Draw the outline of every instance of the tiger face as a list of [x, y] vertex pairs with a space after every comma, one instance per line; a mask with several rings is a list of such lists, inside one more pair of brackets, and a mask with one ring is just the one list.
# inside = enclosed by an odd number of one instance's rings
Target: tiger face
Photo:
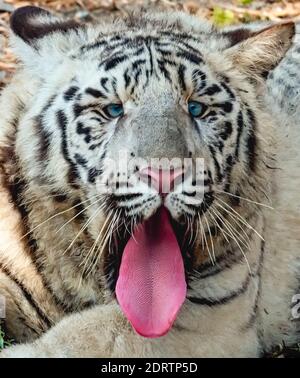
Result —
[[[170, 327], [186, 295], [186, 283], [189, 272], [210, 257], [209, 246], [216, 237], [216, 245], [224, 243], [221, 218], [214, 205], [221, 197], [220, 207], [233, 206], [238, 210], [240, 197], [251, 190], [259, 198], [264, 188], [261, 166], [264, 161], [263, 143], [259, 137], [260, 129], [271, 121], [260, 100], [264, 84], [264, 75], [278, 63], [290, 45], [294, 30], [292, 24], [276, 26], [258, 33], [231, 31], [221, 33], [186, 16], [171, 16], [167, 22], [155, 17], [132, 18], [110, 25], [110, 29], [99, 26], [83, 26], [58, 20], [44, 11], [29, 7], [25, 13], [15, 15], [12, 21], [16, 49], [33, 81], [38, 83], [32, 96], [30, 109], [25, 116], [27, 131], [19, 140], [21, 155], [31, 181], [50, 185], [48, 190], [74, 194], [87, 204], [85, 211], [89, 220], [88, 229], [96, 243], [103, 238], [100, 229], [105, 231], [106, 263], [104, 267], [111, 289], [116, 291], [119, 303], [136, 330], [142, 335], [153, 337], [164, 334]], [[160, 282], [166, 290], [177, 287], [167, 310], [160, 302], [160, 298], [149, 299], [155, 290], [148, 282]], [[143, 317], [149, 307], [157, 309], [151, 326]], [[164, 321], [157, 320], [161, 313], [166, 313]], [[224, 247], [214, 251], [218, 255], [224, 253]], [[29, 165], [32, 160], [37, 162], [35, 170]], [[145, 260], [141, 261], [144, 252], [149, 251]], [[141, 293], [136, 291], [138, 287], [144, 287]], [[206, 240], [207, 233], [211, 241]]]
[[[230, 171], [236, 160], [242, 172], [248, 172], [254, 164], [250, 159], [253, 153], [255, 118], [248, 104], [244, 104], [236, 89], [228, 84], [229, 78], [210, 67], [201, 52], [201, 45], [192, 41], [176, 42], [177, 36], [163, 32], [144, 37], [137, 33], [129, 37], [123, 36], [128, 43], [128, 49], [124, 49], [124, 42], [115, 36], [108, 38], [107, 46], [100, 51], [103, 61], [94, 58], [94, 45], [83, 46], [82, 51], [91, 66], [85, 73], [80, 69], [68, 84], [62, 88], [55, 116], [56, 121], [65, 132], [65, 148], [75, 174], [72, 180], [87, 188], [91, 197], [102, 191], [108, 204], [112, 204], [115, 210], [122, 210], [123, 217], [132, 217], [141, 220], [149, 218], [161, 206], [166, 206], [174, 219], [184, 221], [184, 217], [200, 215], [211, 203], [214, 185], [223, 190], [230, 184]], [[160, 169], [171, 185], [161, 193], [155, 186]], [[239, 160], [241, 137], [245, 139], [246, 149], [244, 155], [249, 157]], [[249, 130], [249, 135], [240, 133], [245, 122]], [[175, 171], [177, 180], [172, 180], [171, 170]], [[126, 170], [122, 171], [121, 165], [125, 165]], [[48, 112], [54, 112], [51, 107]]]

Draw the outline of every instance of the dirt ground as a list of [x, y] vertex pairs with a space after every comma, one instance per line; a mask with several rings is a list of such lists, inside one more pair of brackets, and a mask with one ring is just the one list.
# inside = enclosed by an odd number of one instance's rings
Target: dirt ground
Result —
[[138, 7], [149, 9], [157, 8], [168, 9], [179, 9], [195, 15], [200, 18], [208, 19], [219, 26], [237, 23], [244, 23], [256, 20], [266, 20], [281, 21], [287, 19], [300, 20], [300, 0], [231, 0], [227, 1], [215, 0], [144, 0], [51, 0], [29, 1], [7, 0], [0, 0], [0, 89], [9, 79], [15, 68], [15, 59], [8, 46], [8, 28], [9, 18], [14, 9], [27, 5], [34, 5], [46, 8], [55, 12], [84, 21], [94, 20], [110, 13], [121, 14]]

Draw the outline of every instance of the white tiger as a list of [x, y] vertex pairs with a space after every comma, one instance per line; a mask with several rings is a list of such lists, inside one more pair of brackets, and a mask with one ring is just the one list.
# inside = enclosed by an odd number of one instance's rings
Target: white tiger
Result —
[[[38, 7], [19, 8], [13, 15], [11, 43], [20, 61], [18, 72], [1, 95], [0, 146], [1, 189], [0, 210], [0, 293], [6, 300], [5, 332], [20, 344], [3, 350], [2, 357], [258, 357], [283, 340], [287, 345], [300, 341], [295, 298], [300, 291], [299, 237], [300, 215], [299, 207], [300, 83], [300, 44], [297, 40], [296, 27], [292, 22], [264, 27], [235, 28], [218, 31], [208, 24], [182, 13], [137, 14], [92, 25], [83, 25], [59, 19]], [[118, 162], [121, 149], [129, 159], [126, 176], [110, 166]], [[171, 171], [162, 163], [172, 160]], [[164, 192], [162, 185], [170, 184], [170, 191]], [[201, 170], [195, 162], [205, 161]], [[188, 172], [185, 158], [191, 163]]]

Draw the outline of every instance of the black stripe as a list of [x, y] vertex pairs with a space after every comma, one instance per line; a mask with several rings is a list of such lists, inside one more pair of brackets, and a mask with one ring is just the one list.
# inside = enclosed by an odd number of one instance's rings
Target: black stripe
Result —
[[[138, 79], [142, 74], [142, 73], [141, 69], [138, 69], [135, 73], [134, 77], [134, 81], [137, 85], [138, 83]], [[132, 95], [133, 93], [135, 88], [133, 85], [131, 92]]]
[[222, 103], [219, 103], [211, 105], [222, 109], [224, 112], [229, 113], [231, 112], [233, 108], [233, 104], [230, 102], [226, 102]]
[[127, 89], [130, 84], [131, 80], [131, 78], [128, 73], [129, 71], [129, 69], [127, 68], [124, 73], [123, 76], [125, 84], [125, 89]]
[[91, 104], [82, 106], [83, 105], [77, 104], [79, 103], [75, 103], [73, 107], [73, 110], [75, 118], [77, 118], [81, 115], [83, 111], [91, 108]]
[[214, 265], [213, 266], [211, 262], [207, 262], [205, 263], [200, 265], [200, 267], [196, 269], [197, 273], [194, 277], [201, 279], [207, 278], [215, 275], [224, 271], [224, 270], [232, 268], [236, 263], [241, 263], [244, 256], [240, 253], [235, 253], [231, 250], [227, 250], [226, 253], [222, 254], [222, 255], [217, 257]]
[[[103, 124], [103, 120], [99, 117], [92, 117], [89, 119], [98, 122], [96, 123]], [[97, 139], [99, 139], [98, 137]], [[102, 114], [101, 115], [102, 117]]]
[[219, 140], [218, 141], [214, 143], [214, 146], [218, 148], [221, 154], [223, 151], [224, 145], [223, 141]]
[[128, 193], [130, 194], [119, 195], [115, 195], [115, 200], [118, 201], [129, 201], [131, 200], [142, 196], [142, 193]]
[[93, 183], [95, 183], [96, 178], [104, 172], [100, 169], [96, 169], [94, 166], [93, 168], [89, 169], [88, 174], [88, 182]]
[[106, 40], [102, 39], [100, 40], [90, 44], [85, 45], [80, 48], [82, 52], [83, 51], [87, 51], [92, 49], [96, 49], [100, 47], [106, 46], [109, 43]]
[[220, 131], [219, 135], [223, 140], [227, 140], [230, 136], [232, 133], [232, 126], [231, 122], [227, 121], [222, 125], [221, 133]]
[[158, 59], [157, 61], [161, 61], [163, 64], [167, 64], [174, 67], [178, 67], [177, 66], [176, 62], [173, 61], [167, 58], [164, 58], [161, 60]]
[[37, 314], [43, 321], [46, 325], [48, 329], [49, 328], [53, 325], [49, 319], [46, 315], [40, 308], [38, 302], [37, 304], [34, 298], [29, 292], [22, 282], [11, 273], [8, 268], [3, 266], [0, 261], [0, 270], [6, 274], [19, 288], [27, 301]]
[[83, 168], [87, 168], [88, 161], [81, 155], [79, 153], [75, 153], [74, 158], [77, 164], [81, 165]]
[[155, 196], [151, 196], [151, 197], [144, 200], [139, 203], [133, 205], [129, 204], [129, 206], [122, 206], [118, 205], [121, 207], [127, 210], [128, 211], [137, 210], [143, 206], [144, 205], [150, 202], [154, 199], [155, 199]]
[[53, 104], [56, 98], [56, 95], [50, 97], [46, 104], [43, 108], [39, 116], [35, 117], [34, 122], [34, 124], [35, 130], [40, 139], [40, 142], [38, 148], [38, 160], [41, 161], [45, 162], [48, 160], [49, 154], [49, 148], [52, 135], [52, 134], [44, 124], [44, 119], [45, 117], [47, 112]]
[[191, 51], [180, 51], [182, 52], [177, 52], [176, 56], [179, 57], [183, 58], [191, 63], [199, 65], [197, 64], [199, 64], [203, 62], [202, 58], [199, 56], [195, 54], [190, 52]]
[[220, 92], [221, 92], [221, 88], [218, 85], [214, 84], [211, 86], [206, 88], [204, 92], [200, 95], [205, 95], [212, 96]]
[[247, 153], [248, 159], [248, 163], [250, 170], [255, 171], [256, 163], [256, 152], [255, 154], [256, 148], [256, 137], [255, 133], [256, 127], [256, 121], [255, 116], [251, 109], [247, 108], [247, 113], [249, 120], [250, 126], [249, 124], [250, 129], [248, 132], [248, 134], [246, 142]]
[[104, 90], [108, 91], [108, 89], [106, 85], [108, 81], [108, 78], [104, 77], [106, 78], [101, 78], [100, 83]]
[[189, 197], [195, 197], [197, 193], [196, 190], [192, 192], [189, 192], [183, 191], [182, 194]]
[[52, 133], [46, 129], [43, 125], [43, 116], [41, 115], [37, 117], [36, 117], [34, 121], [34, 128], [36, 132], [37, 136], [39, 136], [39, 141], [37, 158], [38, 160], [46, 163], [49, 157], [49, 150]]
[[[137, 49], [136, 47], [135, 45], [131, 48], [136, 48], [134, 51], [131, 51], [132, 56], [137, 57], [143, 54], [145, 50], [144, 46], [138, 47]], [[132, 46], [128, 46], [129, 47], [130, 47]]]
[[256, 156], [255, 152], [256, 148], [256, 138], [255, 134], [253, 130], [250, 130], [247, 137], [246, 144], [247, 149], [248, 163], [250, 170], [255, 171], [256, 162], [255, 158]]
[[94, 113], [101, 118], [101, 117], [105, 119], [109, 119], [106, 115], [104, 110], [102, 113], [98, 110], [94, 108], [92, 110], [91, 108], [91, 113]]
[[150, 76], [153, 75], [154, 70], [153, 57], [151, 47], [150, 48], [149, 43], [152, 43], [148, 41], [150, 40], [147, 40], [146, 45], [147, 50], [149, 55], [150, 65]]
[[178, 44], [179, 43], [186, 48], [193, 51], [198, 54], [199, 54], [199, 51], [192, 47], [188, 42], [187, 42], [183, 40], [193, 41], [199, 43], [201, 42], [198, 38], [194, 37], [190, 34], [182, 32], [177, 32], [173, 30], [171, 31], [169, 31], [165, 30], [167, 31], [162, 31], [160, 32], [161, 34], [169, 37], [171, 41], [172, 41]]
[[221, 182], [223, 175], [221, 171], [221, 168], [218, 161], [216, 157], [216, 153], [213, 147], [212, 146], [208, 146], [212, 157], [214, 162], [214, 164], [216, 171], [217, 178], [218, 182]]
[[55, 305], [65, 312], [68, 313], [72, 312], [72, 308], [60, 300], [59, 298], [54, 292], [51, 286], [51, 284], [48, 280], [44, 273], [45, 268], [44, 267], [44, 261], [43, 254], [47, 252], [39, 250], [36, 249], [36, 252], [39, 252], [39, 256], [35, 255], [37, 254], [32, 255], [32, 261], [34, 265], [42, 280], [44, 286], [51, 295]]
[[78, 177], [79, 177], [76, 165], [74, 164], [69, 155], [68, 149], [67, 146], [67, 137], [66, 132], [67, 122], [67, 118], [65, 114], [62, 110], [58, 110], [60, 111], [57, 111], [56, 116], [57, 121], [62, 133], [62, 143], [61, 145], [62, 149], [62, 153], [65, 159], [69, 165], [68, 179], [69, 185], [70, 183], [73, 187], [77, 187], [77, 185], [75, 182]]
[[[130, 58], [126, 55], [120, 55], [122, 56], [117, 56], [105, 61], [104, 63], [104, 67], [105, 71], [109, 71], [109, 70], [113, 69], [123, 62], [129, 59]], [[100, 67], [102, 64], [101, 62]]]
[[84, 140], [86, 143], [90, 143], [91, 139], [91, 128], [86, 126], [81, 122], [78, 122], [77, 125], [76, 130], [77, 134], [82, 135], [84, 135]]
[[77, 221], [82, 222], [85, 218], [86, 217], [85, 214], [86, 210], [82, 203], [82, 200], [78, 198], [72, 204], [73, 207], [74, 205], [74, 210], [76, 217], [74, 219], [77, 223]]
[[71, 87], [64, 93], [63, 97], [65, 101], [70, 101], [74, 98], [77, 93], [79, 89], [77, 86], [73, 86]]
[[235, 154], [236, 158], [240, 157], [239, 156], [240, 140], [243, 128], [244, 128], [244, 121], [242, 111], [240, 110], [238, 114], [237, 121], [238, 128], [237, 135], [236, 145]]
[[221, 86], [224, 88], [228, 95], [229, 95], [230, 99], [234, 100], [235, 98], [235, 94], [233, 92], [225, 82], [221, 82]]
[[215, 298], [195, 297], [187, 297], [191, 302], [196, 304], [209, 306], [209, 307], [226, 304], [232, 301], [233, 300], [246, 292], [249, 286], [250, 281], [252, 277], [253, 276], [249, 273], [241, 287], [235, 291], [234, 291], [223, 297], [219, 298]]
[[226, 157], [226, 163], [225, 167], [226, 179], [225, 191], [230, 192], [231, 176], [232, 169], [234, 165], [235, 162], [234, 159], [231, 154]]
[[178, 69], [179, 83], [183, 91], [187, 90], [186, 89], [185, 77], [185, 73], [186, 67], [181, 64], [180, 65]]
[[169, 50], [166, 50], [156, 47], [156, 51], [158, 52], [163, 56], [169, 56], [173, 55], [173, 51]]
[[[28, 331], [33, 332], [37, 337], [41, 336], [41, 331], [39, 328], [39, 333], [34, 327], [33, 329], [33, 324], [30, 324], [30, 319], [25, 315], [24, 310], [20, 305], [18, 302], [14, 302], [14, 304], [17, 308], [17, 317], [18, 321], [22, 323], [22, 325], [26, 327], [26, 331], [22, 333], [21, 337], [17, 340], [15, 341], [22, 342], [28, 342], [28, 337], [32, 337], [30, 334], [30, 336], [28, 335]], [[9, 332], [7, 328], [5, 334], [8, 338], [12, 338], [14, 341], [14, 331], [10, 332]]]
[[[184, 51], [183, 49], [185, 49], [185, 51], [193, 52], [197, 57], [202, 57], [202, 56], [199, 51], [199, 49], [194, 48], [191, 44], [186, 41], [183, 41], [181, 37], [180, 37], [179, 41], [177, 38], [175, 41], [174, 47], [177, 48], [178, 48], [178, 46]], [[197, 41], [199, 44], [199, 40], [192, 38], [188, 38], [192, 41]], [[174, 42], [174, 39], [173, 40]]]
[[100, 91], [96, 89], [92, 88], [90, 88], [90, 87], [85, 90], [86, 94], [88, 94], [95, 98], [101, 98], [105, 99], [108, 97]]
[[165, 62], [161, 60], [157, 60], [158, 65], [159, 69], [166, 79], [170, 82], [171, 82], [171, 79], [169, 71], [167, 70], [165, 66]]
[[92, 151], [99, 147], [103, 144], [104, 140], [100, 140], [98, 143], [94, 143], [89, 145], [88, 149], [91, 151]]
[[132, 69], [135, 70], [139, 68], [140, 66], [145, 64], [146, 62], [146, 60], [144, 59], [139, 59], [135, 61], [132, 64]]
[[[263, 239], [261, 242], [261, 246], [258, 271], [259, 282], [255, 299], [254, 304], [252, 310], [252, 312], [248, 321], [244, 328], [244, 330], [246, 330], [252, 327], [255, 323], [256, 317], [257, 319], [257, 314], [259, 298], [261, 290], [262, 283], [261, 280], [261, 272], [263, 264], [265, 248], [265, 243]], [[263, 234], [264, 236], [264, 232], [263, 230]]]
[[66, 194], [62, 193], [61, 193], [58, 191], [52, 190], [50, 193], [50, 194], [52, 197], [54, 201], [62, 203], [62, 202], [66, 202], [68, 200], [68, 196]]

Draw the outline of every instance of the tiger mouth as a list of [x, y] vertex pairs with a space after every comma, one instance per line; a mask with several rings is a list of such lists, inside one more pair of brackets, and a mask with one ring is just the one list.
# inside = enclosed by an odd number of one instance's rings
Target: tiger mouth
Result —
[[[167, 333], [171, 327], [186, 297], [188, 273], [190, 269], [192, 253], [194, 242], [190, 236], [188, 224], [178, 222], [172, 218], [166, 208], [162, 206], [148, 219], [140, 223], [132, 233], [128, 231], [128, 227], [124, 227], [113, 235], [113, 245], [105, 264], [105, 274], [109, 288], [115, 293], [119, 305], [137, 333], [145, 337], [160, 337]], [[167, 297], [163, 301], [162, 296]]]
[[[122, 220], [122, 224], [116, 230], [112, 232], [111, 243], [110, 248], [107, 249], [107, 255], [105, 260], [104, 269], [108, 289], [114, 294], [122, 257], [126, 245], [132, 235], [131, 228], [131, 218], [129, 218], [124, 215]], [[192, 270], [195, 246], [195, 237], [197, 233], [197, 227], [193, 224], [195, 223], [192, 218], [188, 223], [188, 218], [183, 215], [178, 219], [170, 218], [170, 222], [179, 245], [184, 263], [186, 275], [187, 279]], [[210, 191], [204, 195], [204, 200], [198, 210], [200, 215], [206, 212], [210, 207], [214, 201], [214, 195], [212, 191]], [[137, 226], [145, 221], [141, 215], [137, 221]], [[109, 205], [113, 204], [113, 206], [117, 208], [117, 204], [113, 202], [110, 197]], [[150, 219], [156, 215], [159, 210], [158, 208]]]
[[[130, 220], [126, 220], [128, 221], [114, 231], [111, 238], [112, 242], [105, 259], [104, 269], [105, 277], [107, 277], [107, 286], [112, 293], [115, 293], [116, 284], [118, 277], [121, 261], [125, 247], [132, 235], [130, 228]], [[187, 220], [182, 218], [178, 220], [170, 217], [170, 221], [179, 246], [180, 248], [185, 268], [186, 276], [187, 278], [191, 270], [194, 253], [195, 243], [195, 239], [190, 237], [190, 233], [194, 233], [194, 227], [192, 231], [191, 230]], [[152, 215], [150, 219], [154, 218], [159, 209]], [[140, 218], [139, 224], [144, 221]]]

